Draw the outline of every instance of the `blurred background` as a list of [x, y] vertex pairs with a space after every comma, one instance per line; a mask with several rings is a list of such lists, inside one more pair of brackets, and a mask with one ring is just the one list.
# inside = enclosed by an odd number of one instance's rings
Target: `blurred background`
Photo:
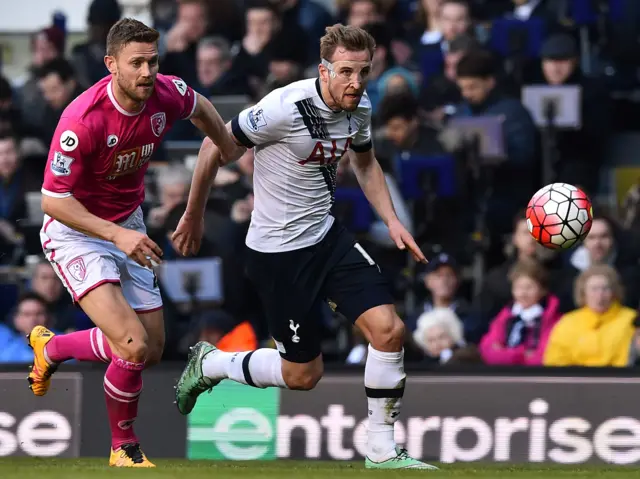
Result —
[[[339, 166], [334, 212], [354, 233], [390, 279], [399, 311], [407, 326], [406, 361], [434, 369], [459, 364], [628, 367], [637, 363], [636, 312], [640, 304], [640, 254], [636, 238], [640, 229], [640, 118], [638, 114], [640, 3], [636, 0], [24, 0], [3, 5], [0, 29], [0, 363], [30, 362], [32, 357], [23, 337], [37, 323], [61, 332], [91, 327], [88, 318], [76, 307], [42, 254], [39, 237], [42, 220], [40, 190], [49, 144], [61, 112], [81, 92], [107, 74], [104, 62], [106, 33], [123, 16], [135, 17], [160, 31], [160, 73], [177, 75], [212, 101], [226, 121], [273, 89], [317, 75], [319, 40], [326, 26], [339, 22], [366, 28], [378, 42], [368, 93], [373, 105], [374, 142], [398, 215], [423, 248], [431, 263], [420, 267], [391, 244], [384, 225], [367, 204], [344, 157]], [[180, 259], [168, 240], [184, 209], [195, 159], [202, 137], [188, 121], [176, 125], [150, 164], [144, 208], [149, 234], [164, 250], [165, 264], [157, 270], [166, 307], [167, 341], [165, 360], [184, 360], [188, 346], [203, 338], [229, 351], [272, 346], [255, 292], [243, 273], [244, 240], [253, 207], [253, 152], [220, 171], [207, 208], [204, 244], [198, 258]], [[584, 244], [560, 254], [541, 249], [528, 234], [524, 210], [534, 191], [551, 182], [566, 182], [583, 188], [594, 202], [594, 224]], [[361, 334], [328, 306], [323, 329], [323, 355], [330, 364], [364, 364], [367, 347]]]

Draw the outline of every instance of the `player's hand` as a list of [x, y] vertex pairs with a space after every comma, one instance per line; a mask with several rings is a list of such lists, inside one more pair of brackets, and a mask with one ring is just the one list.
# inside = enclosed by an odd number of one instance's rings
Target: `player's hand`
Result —
[[115, 236], [112, 243], [131, 258], [142, 266], [151, 268], [161, 263], [161, 258], [163, 253], [160, 247], [146, 235], [137, 231], [125, 228], [121, 228]]
[[412, 236], [400, 222], [399, 220], [395, 219], [390, 222], [388, 226], [389, 230], [389, 234], [391, 238], [400, 250], [404, 250], [408, 248], [415, 260], [424, 263], [428, 262]]
[[171, 238], [177, 251], [184, 256], [187, 256], [191, 254], [197, 254], [201, 245], [201, 241], [204, 231], [204, 220], [201, 216], [197, 218], [190, 214], [185, 212], [182, 217], [176, 229]]

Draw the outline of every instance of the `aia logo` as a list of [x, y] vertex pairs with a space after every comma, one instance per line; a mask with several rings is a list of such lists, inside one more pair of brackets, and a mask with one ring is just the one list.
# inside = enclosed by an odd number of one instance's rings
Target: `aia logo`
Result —
[[[325, 147], [321, 141], [317, 142], [313, 150], [306, 160], [299, 161], [299, 164], [304, 165], [311, 162], [314, 162], [321, 166], [335, 163], [340, 160], [350, 147], [352, 142], [352, 138], [346, 138], [345, 144], [338, 156], [338, 148], [336, 140], [332, 140], [330, 149]], [[326, 154], [327, 150], [329, 154], [328, 159]]]
[[154, 151], [154, 144], [153, 143], [117, 152], [114, 156], [113, 162], [110, 170], [107, 176], [108, 181], [117, 177], [132, 173], [138, 170], [148, 163]]

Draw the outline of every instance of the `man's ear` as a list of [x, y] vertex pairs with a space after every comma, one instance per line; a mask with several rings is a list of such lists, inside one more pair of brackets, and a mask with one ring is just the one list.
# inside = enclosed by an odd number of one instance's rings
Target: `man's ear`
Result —
[[108, 70], [111, 74], [116, 74], [117, 70], [116, 60], [114, 56], [110, 56], [108, 55], [104, 57], [104, 63]]

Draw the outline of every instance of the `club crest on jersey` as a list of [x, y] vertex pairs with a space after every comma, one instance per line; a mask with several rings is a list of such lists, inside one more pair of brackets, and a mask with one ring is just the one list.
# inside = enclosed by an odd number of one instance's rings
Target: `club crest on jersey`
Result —
[[256, 133], [260, 128], [267, 126], [266, 120], [264, 116], [264, 112], [262, 108], [256, 108], [258, 109], [253, 109], [249, 111], [247, 118], [247, 122], [249, 127]]
[[74, 158], [64, 155], [56, 150], [50, 164], [50, 168], [52, 172], [55, 176], [69, 176], [71, 173], [71, 165], [74, 160]]
[[166, 116], [164, 112], [159, 112], [161, 113], [156, 113], [151, 116], [151, 124], [152, 130], [156, 137], [160, 137], [165, 128], [166, 124]]
[[85, 280], [87, 272], [85, 263], [82, 257], [76, 257], [69, 262], [66, 267], [69, 273], [76, 281], [81, 282]]

